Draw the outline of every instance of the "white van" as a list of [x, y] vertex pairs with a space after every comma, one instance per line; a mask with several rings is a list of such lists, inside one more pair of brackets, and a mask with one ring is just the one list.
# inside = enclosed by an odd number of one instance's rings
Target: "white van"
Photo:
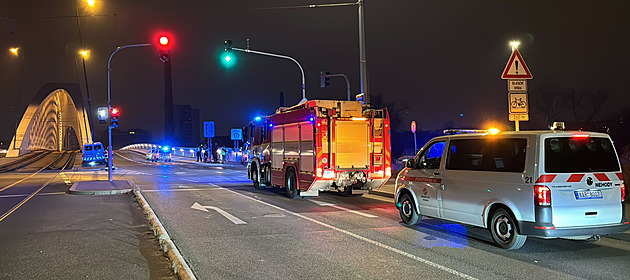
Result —
[[630, 228], [624, 209], [625, 187], [617, 154], [608, 134], [579, 131], [552, 131], [491, 132], [439, 136], [429, 141], [398, 175], [396, 180], [395, 201], [403, 222], [410, 225], [418, 224], [422, 215], [487, 228], [496, 244], [504, 249], [517, 249], [523, 246], [528, 235], [546, 238], [566, 238], [598, 241], [601, 235], [623, 232]]

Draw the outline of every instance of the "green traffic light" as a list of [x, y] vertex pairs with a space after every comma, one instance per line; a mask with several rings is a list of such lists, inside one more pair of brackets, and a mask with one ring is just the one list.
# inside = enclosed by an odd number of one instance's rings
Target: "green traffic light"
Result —
[[221, 60], [224, 67], [228, 67], [228, 68], [234, 65], [236, 58], [233, 56], [228, 52], [224, 52], [222, 56], [222, 60]]

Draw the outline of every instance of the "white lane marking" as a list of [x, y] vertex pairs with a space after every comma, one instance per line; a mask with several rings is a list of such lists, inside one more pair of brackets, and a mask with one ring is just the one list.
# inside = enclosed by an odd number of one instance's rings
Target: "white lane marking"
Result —
[[214, 210], [223, 216], [231, 221], [235, 224], [247, 224], [246, 222], [238, 218], [219, 208], [214, 206], [203, 206], [196, 202], [190, 207], [193, 209], [200, 210], [205, 212], [209, 212], [208, 209], [210, 209]]
[[321, 206], [325, 206], [330, 207], [344, 211], [359, 215], [370, 218], [374, 218], [379, 217], [374, 215], [373, 215], [354, 210], [349, 209], [344, 207], [339, 206], [335, 204], [321, 201], [316, 200], [312, 199], [314, 200], [309, 200]]
[[146, 165], [155, 165], [155, 164], [144, 162], [137, 161], [126, 157], [122, 155], [119, 153], [114, 153], [114, 155], [118, 156], [129, 161], [130, 161], [141, 164]]
[[444, 271], [465, 279], [474, 280], [478, 280], [477, 278], [439, 264], [395, 248], [348, 231], [325, 223], [289, 210], [283, 208], [234, 191], [211, 183], [208, 184], [228, 191], [240, 196], [288, 213], [300, 218], [304, 219], [347, 235], [374, 245], [393, 252], [404, 256], [422, 263]]
[[188, 179], [182, 178], [181, 180], [185, 181], [198, 183], [200, 181]]

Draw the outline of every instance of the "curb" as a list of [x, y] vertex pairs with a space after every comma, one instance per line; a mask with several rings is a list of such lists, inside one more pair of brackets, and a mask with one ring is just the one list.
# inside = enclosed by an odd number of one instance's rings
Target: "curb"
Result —
[[144, 198], [140, 191], [136, 189], [133, 192], [138, 202], [143, 209], [146, 215], [152, 230], [153, 230], [155, 236], [157, 237], [162, 250], [171, 262], [173, 270], [179, 279], [188, 280], [195, 280], [197, 279], [170, 237], [154, 212]]
[[[129, 189], [109, 190], [76, 190], [76, 188], [80, 182], [75, 182], [72, 186], [67, 192], [68, 194], [79, 195], [113, 195], [130, 193], [134, 190], [133, 189]], [[126, 180], [130, 183], [128, 184], [134, 188], [135, 188], [135, 184], [130, 180]]]
[[394, 194], [392, 193], [380, 191], [376, 191], [372, 190], [368, 193], [371, 194], [376, 195], [384, 197], [391, 198], [393, 199], [394, 198]]

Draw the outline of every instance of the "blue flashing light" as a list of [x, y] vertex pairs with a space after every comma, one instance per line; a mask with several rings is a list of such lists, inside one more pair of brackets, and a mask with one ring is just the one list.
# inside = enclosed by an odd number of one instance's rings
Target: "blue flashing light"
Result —
[[269, 127], [273, 127], [273, 124], [271, 123], [270, 122]]
[[263, 119], [259, 116], [257, 116], [253, 119], [256, 121], [260, 121]]
[[167, 146], [165, 146], [161, 149], [164, 151], [168, 151], [169, 149], [169, 147]]
[[309, 121], [312, 122], [314, 121], [314, 118], [312, 117], [310, 117]]

